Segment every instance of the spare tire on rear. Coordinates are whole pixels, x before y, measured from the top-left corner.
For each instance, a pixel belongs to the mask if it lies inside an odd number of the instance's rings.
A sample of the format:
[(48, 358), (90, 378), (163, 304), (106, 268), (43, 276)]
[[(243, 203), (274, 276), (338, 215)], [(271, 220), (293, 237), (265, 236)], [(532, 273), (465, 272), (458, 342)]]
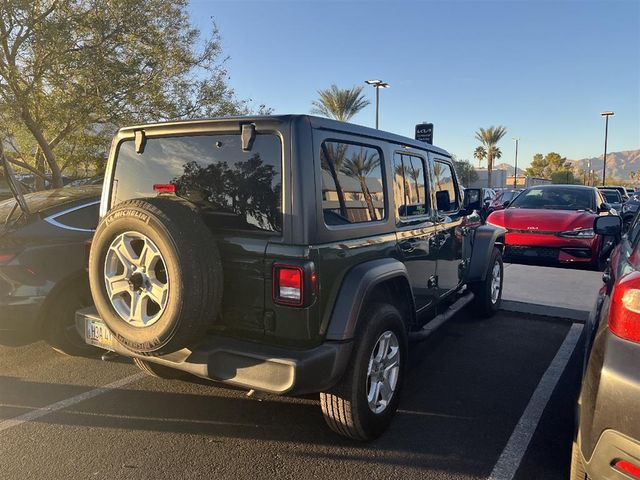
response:
[(146, 355), (160, 355), (190, 347), (199, 341), (217, 317), (221, 303), (223, 282), (220, 256), (214, 239), (193, 205), (174, 197), (153, 198), (132, 200), (121, 203), (104, 217), (99, 224), (92, 242), (89, 263), (89, 273), (92, 295), (99, 314), (118, 342), (133, 352)]

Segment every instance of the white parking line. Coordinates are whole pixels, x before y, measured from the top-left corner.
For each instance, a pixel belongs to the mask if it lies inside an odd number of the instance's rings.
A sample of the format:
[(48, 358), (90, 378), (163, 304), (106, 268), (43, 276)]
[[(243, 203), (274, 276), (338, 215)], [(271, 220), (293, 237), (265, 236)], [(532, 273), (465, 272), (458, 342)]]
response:
[(558, 352), (540, 381), (503, 451), (492, 471), (489, 480), (509, 480), (513, 479), (536, 429), (546, 406), (576, 346), (583, 328), (582, 324), (573, 324)]
[(145, 377), (145, 373), (139, 373), (121, 379), (111, 383), (57, 402), (44, 407), (38, 408), (32, 411), (16, 417), (0, 422), (0, 432), (4, 431), (9, 429), (45, 416), (60, 410), (90, 399), (116, 389), (132, 383)]

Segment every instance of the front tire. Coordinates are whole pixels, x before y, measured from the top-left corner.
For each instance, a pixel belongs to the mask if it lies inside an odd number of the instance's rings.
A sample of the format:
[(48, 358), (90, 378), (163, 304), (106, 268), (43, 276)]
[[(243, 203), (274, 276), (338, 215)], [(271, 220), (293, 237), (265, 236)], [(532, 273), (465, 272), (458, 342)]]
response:
[(472, 312), (484, 318), (488, 318), (492, 316), (499, 310), (502, 298), (502, 293), (504, 278), (504, 267), (501, 253), (495, 246), (491, 255), (487, 272), (485, 279), (478, 282), (470, 283), (469, 287), (474, 294), (474, 299), (470, 306)]
[(340, 435), (359, 441), (368, 441), (379, 437), (388, 427), (397, 409), (404, 376), (404, 370), (407, 363), (407, 333), (401, 314), (394, 305), (376, 303), (371, 305), (360, 318), (350, 365), (339, 383), (329, 391), (320, 394), (322, 412), (329, 427)]

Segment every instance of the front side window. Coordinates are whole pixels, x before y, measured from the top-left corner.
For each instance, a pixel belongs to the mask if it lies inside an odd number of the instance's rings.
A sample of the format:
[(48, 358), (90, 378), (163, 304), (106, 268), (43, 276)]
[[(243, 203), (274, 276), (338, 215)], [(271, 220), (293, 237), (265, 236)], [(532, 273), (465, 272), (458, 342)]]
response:
[(453, 167), (447, 163), (439, 161), (435, 161), (433, 171), (435, 183), (437, 208), (440, 213), (449, 213), (458, 210), (459, 203), (458, 198), (457, 187), (454, 180), (454, 176)]
[(321, 144), (322, 197), (322, 205), (324, 218), (326, 225), (343, 225), (383, 220), (386, 214), (385, 207), (383, 172), (380, 153), (378, 149), (371, 147), (334, 141), (326, 141)]
[(402, 220), (427, 214), (428, 210), (428, 200), (425, 185), (424, 160), (416, 156), (397, 153), (394, 156), (394, 192), (395, 202), (398, 209), (398, 214)]
[(156, 196), (154, 184), (170, 184), (175, 185), (177, 195), (190, 201), (199, 207), (208, 224), (216, 228), (269, 232), (281, 232), (282, 179), (280, 138), (271, 134), (258, 134), (250, 151), (243, 151), (240, 135), (199, 135), (153, 138), (148, 138), (143, 153), (136, 153), (133, 141), (125, 141), (120, 145), (116, 165), (112, 196), (112, 206), (129, 199)]

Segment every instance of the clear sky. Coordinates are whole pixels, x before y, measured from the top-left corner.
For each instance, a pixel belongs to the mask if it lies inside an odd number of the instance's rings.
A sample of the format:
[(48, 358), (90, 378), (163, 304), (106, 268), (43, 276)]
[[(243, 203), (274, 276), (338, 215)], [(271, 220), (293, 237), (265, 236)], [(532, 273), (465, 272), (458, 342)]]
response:
[[(274, 113), (308, 113), (317, 91), (334, 83), (343, 88), (362, 84), (365, 79), (378, 78), (391, 84), (391, 88), (381, 91), (380, 128), (413, 138), (414, 125), (422, 121), (434, 122), (434, 143), (463, 159), (473, 160), (474, 132), (480, 127), (503, 124), (509, 131), (500, 144), (504, 157), (498, 162), (514, 162), (514, 137), (520, 137), (519, 166), (528, 165), (534, 153), (555, 151), (572, 160), (603, 154), (604, 120), (598, 113), (612, 109), (616, 115), (610, 120), (608, 152), (640, 148), (640, 0), (602, 1), (394, 1), (234, 0), (191, 0), (192, 21), (206, 33), (214, 19), (221, 33), (232, 86), (241, 98), (249, 98), (273, 108)], [(367, 86), (365, 93), (373, 102), (351, 121), (359, 124), (374, 126), (374, 89)]]

